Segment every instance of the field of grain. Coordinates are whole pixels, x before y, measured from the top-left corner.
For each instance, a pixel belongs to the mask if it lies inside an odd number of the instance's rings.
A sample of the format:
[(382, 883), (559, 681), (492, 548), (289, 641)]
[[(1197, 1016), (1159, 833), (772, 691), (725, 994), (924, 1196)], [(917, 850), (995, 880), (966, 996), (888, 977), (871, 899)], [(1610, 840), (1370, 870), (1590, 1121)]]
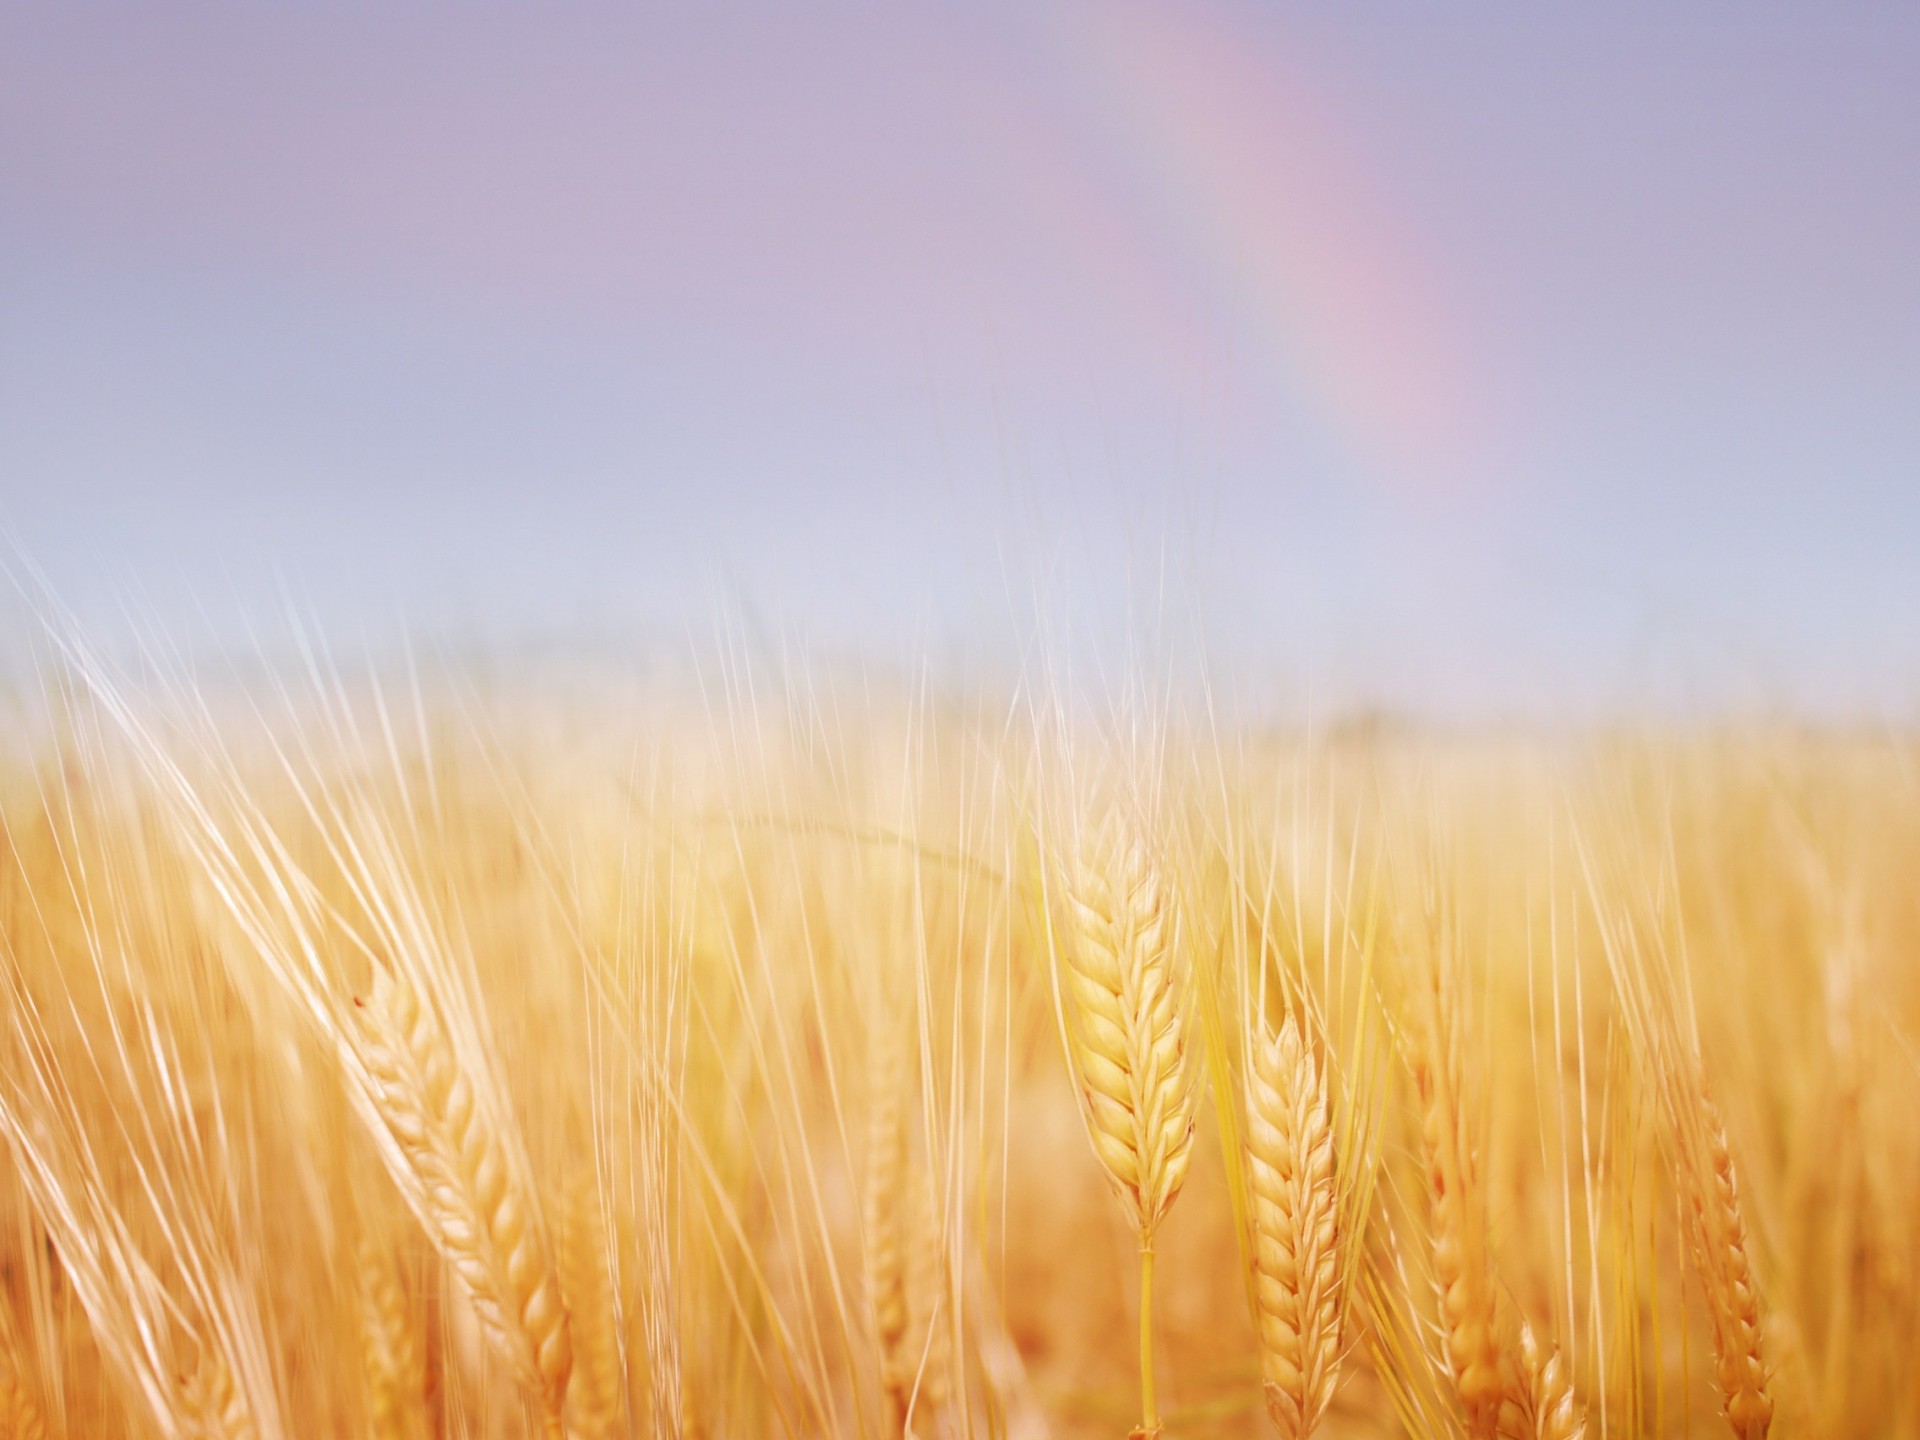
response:
[(306, 679), (212, 691), (132, 681), (82, 662), (17, 701), (0, 788), (0, 1437), (900, 1437), (1821, 1436), (1920, 1435), (1920, 747), (1904, 737), (1763, 731), (1477, 737), (1358, 727), (1318, 734), (1230, 726), (1172, 704), (1098, 708), (777, 683), (679, 698)]

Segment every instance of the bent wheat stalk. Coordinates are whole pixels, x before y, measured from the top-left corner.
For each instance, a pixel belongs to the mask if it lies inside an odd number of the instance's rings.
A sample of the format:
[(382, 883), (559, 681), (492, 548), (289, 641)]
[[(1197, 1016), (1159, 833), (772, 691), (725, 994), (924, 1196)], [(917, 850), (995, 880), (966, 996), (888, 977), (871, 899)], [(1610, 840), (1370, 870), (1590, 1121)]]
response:
[(1341, 1316), (1338, 1203), (1332, 1132), (1324, 1082), (1290, 1014), (1276, 1033), (1256, 1043), (1248, 1088), (1248, 1151), (1252, 1196), (1256, 1315), (1266, 1407), (1278, 1434), (1286, 1440), (1306, 1440), (1331, 1400), (1338, 1377)]
[(1086, 837), (1066, 891), (1070, 932), (1066, 952), (1070, 1020), (1066, 1025), (1072, 1067), (1079, 1080), (1089, 1137), (1138, 1239), (1141, 1269), (1140, 1322), (1142, 1421), (1137, 1436), (1159, 1434), (1152, 1356), (1152, 1293), (1155, 1232), (1186, 1178), (1191, 1158), (1196, 1094), (1189, 1071), (1175, 972), (1170, 907), (1148, 846), (1115, 808)]
[(509, 1163), (505, 1142), (476, 1101), (475, 1090), (437, 1021), (406, 981), (377, 966), (369, 996), (359, 1004), (359, 1052), (370, 1082), (370, 1097), (392, 1145), (382, 1147), (404, 1197), (469, 1296), (491, 1347), (513, 1370), (521, 1386), (539, 1403), (548, 1434), (559, 1438), (572, 1359), (569, 1319), (539, 1224), (536, 1198), (524, 1189)]

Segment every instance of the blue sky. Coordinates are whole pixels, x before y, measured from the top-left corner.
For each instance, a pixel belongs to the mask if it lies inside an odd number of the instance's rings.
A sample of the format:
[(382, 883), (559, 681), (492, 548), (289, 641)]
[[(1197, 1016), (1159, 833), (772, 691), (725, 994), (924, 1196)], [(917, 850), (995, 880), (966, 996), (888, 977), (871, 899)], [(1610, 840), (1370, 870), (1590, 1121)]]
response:
[(74, 5), (0, 10), (0, 522), (82, 616), (107, 629), (128, 594), (169, 628), (231, 639), (291, 593), (328, 631), (525, 641), (620, 637), (676, 646), (727, 614), (835, 656), (1005, 659), (1041, 614), (1103, 644), (1155, 611), (1197, 617), (1219, 662), (1277, 697), (1486, 716), (1782, 706), (1834, 715), (1913, 716), (1920, 689), (1920, 11), (1899, 5), (1176, 5), (788, 7), (239, 6)]

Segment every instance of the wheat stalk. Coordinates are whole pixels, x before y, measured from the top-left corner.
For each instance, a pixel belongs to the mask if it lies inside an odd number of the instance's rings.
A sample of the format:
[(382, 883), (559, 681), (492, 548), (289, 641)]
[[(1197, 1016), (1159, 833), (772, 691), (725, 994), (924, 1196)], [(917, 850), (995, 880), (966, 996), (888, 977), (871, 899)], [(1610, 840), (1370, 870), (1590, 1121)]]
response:
[(1255, 1045), (1249, 1088), (1247, 1152), (1250, 1160), (1257, 1328), (1266, 1406), (1277, 1432), (1286, 1440), (1306, 1440), (1330, 1401), (1338, 1378), (1341, 1315), (1338, 1202), (1333, 1143), (1324, 1082), (1290, 1014), (1276, 1033)]
[(572, 1361), (569, 1319), (539, 1226), (537, 1200), (521, 1186), (510, 1164), (505, 1141), (476, 1101), (475, 1090), (435, 1017), (404, 980), (377, 966), (369, 995), (360, 1004), (359, 1051), (370, 1082), (370, 1098), (392, 1144), (388, 1156), (402, 1161), (395, 1178), (435, 1247), (462, 1283), (492, 1349), (510, 1366), (523, 1388), (538, 1401), (549, 1435), (559, 1436)]
[(1172, 915), (1158, 869), (1142, 837), (1130, 826), (1117, 806), (1086, 833), (1066, 890), (1070, 932), (1066, 952), (1070, 1020), (1067, 1030), (1071, 1062), (1079, 1080), (1089, 1138), (1138, 1239), (1141, 1268), (1141, 1342), (1142, 1437), (1159, 1433), (1152, 1360), (1152, 1292), (1155, 1231), (1186, 1179), (1191, 1157), (1196, 1096), (1188, 1066), (1174, 963)]

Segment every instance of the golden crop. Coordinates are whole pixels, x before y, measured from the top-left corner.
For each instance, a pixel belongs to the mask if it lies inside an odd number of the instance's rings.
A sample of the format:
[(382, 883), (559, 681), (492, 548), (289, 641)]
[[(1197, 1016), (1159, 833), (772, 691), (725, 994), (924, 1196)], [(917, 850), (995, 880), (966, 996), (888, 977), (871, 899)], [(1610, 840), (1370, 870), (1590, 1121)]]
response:
[(0, 1437), (1011, 1436), (1909, 1436), (1920, 1434), (1920, 752), (1905, 739), (1774, 733), (1557, 740), (1119, 729), (1006, 707), (852, 705), (805, 690), (726, 711), (610, 697), (525, 703), (314, 685), (223, 706), (81, 672), (8, 754), (0, 781)]

